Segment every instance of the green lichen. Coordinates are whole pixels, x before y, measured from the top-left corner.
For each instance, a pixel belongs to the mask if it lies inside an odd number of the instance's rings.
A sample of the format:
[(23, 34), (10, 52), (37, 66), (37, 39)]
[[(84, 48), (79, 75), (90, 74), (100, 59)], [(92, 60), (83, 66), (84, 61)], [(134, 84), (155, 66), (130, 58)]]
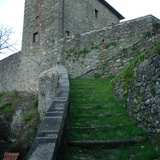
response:
[(109, 48), (111, 46), (117, 46), (118, 43), (114, 41), (112, 41), (108, 42), (105, 46), (105, 49)]
[(91, 51), (93, 49), (99, 49), (99, 45), (94, 44), (94, 42), (92, 42), (90, 47)]
[(90, 50), (85, 47), (81, 50), (77, 51), (75, 49), (71, 48), (65, 51), (66, 55), (66, 59), (68, 59), (68, 57), (74, 56), (76, 59), (77, 61), (79, 57), (82, 56), (83, 58), (87, 55), (86, 54), (90, 52)]
[[(113, 89), (114, 87), (115, 89), (115, 85), (119, 82), (123, 82), (123, 85), (122, 83), (121, 87), (123, 91), (123, 98), (126, 98), (131, 85), (131, 82), (134, 81), (134, 69), (137, 65), (137, 64), (142, 62), (146, 59), (146, 55), (156, 44), (157, 48), (158, 54), (160, 53), (160, 41), (156, 41), (158, 42), (152, 44), (146, 51), (140, 54), (136, 54), (138, 55), (134, 58), (135, 59), (131, 61), (129, 65), (128, 65), (123, 69), (121, 70), (114, 80), (112, 80)], [(141, 101), (142, 99), (142, 97), (140, 93), (140, 89), (138, 87), (137, 94), (135, 97), (138, 101)], [(153, 96), (155, 95), (155, 88), (151, 88), (151, 90), (150, 90)]]

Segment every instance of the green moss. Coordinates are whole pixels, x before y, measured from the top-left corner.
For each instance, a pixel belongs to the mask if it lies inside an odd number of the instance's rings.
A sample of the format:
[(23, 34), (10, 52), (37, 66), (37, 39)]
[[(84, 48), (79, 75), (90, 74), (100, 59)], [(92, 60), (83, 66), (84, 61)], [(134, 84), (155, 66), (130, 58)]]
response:
[(0, 107), (0, 111), (4, 113), (12, 113), (13, 111), (12, 107), (13, 103), (11, 102), (7, 102), (5, 103), (1, 106)]
[(152, 95), (153, 96), (157, 95), (156, 94), (156, 92), (155, 87), (151, 87), (153, 88), (150, 88), (150, 92)]
[(32, 120), (34, 116), (35, 119), (36, 117), (38, 121), (40, 121), (39, 117), (38, 108), (36, 108), (33, 110), (24, 112), (22, 115), (23, 120), (26, 125), (30, 120)]
[(151, 36), (151, 31), (147, 30), (149, 31), (145, 31), (143, 34), (143, 38), (146, 38)]
[[(74, 49), (69, 49), (64, 53), (68, 53), (66, 55), (66, 59), (68, 59), (68, 57), (71, 57), (72, 54), (76, 59), (77, 61), (78, 59), (82, 54), (83, 59), (86, 55), (86, 54), (90, 52), (90, 50), (85, 47), (81, 50), (77, 51)], [(73, 62), (75, 62), (74, 60)]]
[(94, 42), (92, 42), (90, 47), (91, 51), (93, 49), (99, 49), (99, 45), (94, 44)]
[(117, 46), (118, 43), (114, 41), (112, 41), (108, 42), (105, 46), (105, 49), (109, 48), (111, 46)]

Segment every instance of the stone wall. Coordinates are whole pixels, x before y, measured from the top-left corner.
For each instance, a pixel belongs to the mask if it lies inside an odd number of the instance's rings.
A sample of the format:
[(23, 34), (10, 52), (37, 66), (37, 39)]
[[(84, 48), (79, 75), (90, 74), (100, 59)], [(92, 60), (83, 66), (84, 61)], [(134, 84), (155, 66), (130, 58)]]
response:
[(46, 112), (50, 106), (52, 102), (52, 98), (53, 99), (58, 88), (58, 67), (53, 67), (41, 73), (39, 77), (39, 90), (38, 105), (39, 103), (38, 108), (41, 119), (43, 119)]
[(159, 108), (160, 100), (160, 44), (159, 37), (160, 39), (160, 34), (159, 34), (151, 38), (150, 39), (150, 45), (145, 46), (143, 52), (137, 56), (127, 68), (117, 76), (113, 82), (114, 86), (114, 93), (116, 97), (120, 99), (124, 99), (126, 101), (127, 107), (129, 114), (134, 120), (137, 123), (146, 131), (155, 145), (157, 149), (160, 148), (160, 106)]
[[(59, 23), (60, 23), (59, 17), (60, 15), (59, 7), (62, 0), (56, 1), (58, 0), (53, 0), (43, 1), (39, 0), (35, 1), (31, 0), (25, 0), (24, 24), (23, 30), (22, 51), (25, 55), (31, 58), (36, 61), (40, 64), (39, 68), (42, 72), (50, 68), (55, 63), (56, 59), (54, 55), (53, 49), (53, 45), (56, 39), (60, 38), (59, 37), (60, 32), (62, 32), (62, 31), (58, 29), (61, 28)], [(34, 42), (34, 35), (37, 34), (37, 37)]]
[[(82, 1), (76, 0), (65, 0), (64, 11), (64, 32), (69, 31), (70, 33), (68, 34), (73, 35), (80, 34), (91, 30), (101, 28), (112, 24), (117, 24), (119, 21), (118, 17), (114, 14), (104, 5), (98, 0), (80, 0)], [(95, 12), (97, 11), (97, 15), (94, 14), (96, 14)]]
[[(61, 159), (58, 155), (61, 144), (61, 142), (64, 147), (64, 140), (62, 143), (63, 134), (65, 126), (67, 114), (69, 99), (69, 92), (70, 88), (69, 87), (69, 83), (67, 71), (64, 66), (59, 65), (58, 68), (58, 85), (57, 90), (56, 92), (52, 92), (53, 94), (52, 98), (50, 100), (52, 103), (45, 114), (45, 116), (39, 129), (33, 145), (31, 149), (28, 154), (27, 159), (30, 160), (50, 160), (58, 158)], [(54, 89), (52, 83), (48, 83), (48, 87), (48, 89), (50, 84), (50, 88)], [(57, 79), (57, 74), (56, 76), (55, 71), (53, 71), (53, 77), (55, 76), (54, 80), (55, 79)], [(49, 78), (47, 82), (49, 81), (52, 82), (53, 78)], [(51, 77), (51, 70), (47, 73), (49, 73), (49, 77)], [(41, 82), (45, 84), (46, 84), (46, 81)], [(47, 96), (45, 101), (47, 101)], [(59, 156), (63, 156), (63, 154)], [(45, 75), (47, 74), (46, 72)]]
[[(83, 76), (89, 73), (93, 74), (98, 73), (105, 72), (110, 75), (117, 73), (133, 59), (137, 53), (136, 51), (143, 43), (144, 39), (154, 32), (154, 25), (160, 21), (151, 15), (147, 16), (132, 20), (102, 28), (103, 29), (97, 30), (92, 30), (92, 31), (62, 39), (57, 42), (57, 54), (60, 55), (61, 62), (65, 65), (71, 77)], [(131, 51), (128, 56), (127, 51)]]
[[(39, 68), (41, 72), (47, 70), (54, 65), (59, 61), (59, 55), (57, 55), (55, 51), (56, 47), (55, 41), (66, 36), (66, 31), (68, 31), (70, 35), (82, 33), (93, 29), (103, 27), (113, 23), (118, 23), (119, 19), (101, 3), (97, 0), (89, 0), (91, 1), (84, 0), (80, 1), (76, 0), (49, 0), (45, 1), (39, 0), (25, 0), (24, 24), (23, 33), (22, 48), (22, 52), (29, 57), (36, 61), (40, 64)], [(99, 14), (97, 18), (95, 18), (95, 7), (99, 10), (98, 14)], [(83, 11), (85, 7), (85, 12)]]
[(0, 61), (0, 83), (0, 92), (15, 90), (15, 89), (19, 91), (37, 92), (38, 88), (38, 74), (39, 76), (38, 64), (34, 61), (28, 57), (21, 53), (23, 52), (19, 52), (6, 58)]
[[(39, 74), (48, 69), (55, 66), (54, 62), (59, 62), (65, 65), (71, 77), (83, 76), (87, 76), (101, 73), (109, 75), (116, 74), (125, 66), (136, 56), (139, 51), (136, 49), (141, 48), (143, 51), (143, 47), (138, 47), (144, 45), (143, 41), (149, 38), (149, 35), (154, 33), (154, 26), (159, 20), (154, 17), (150, 15), (143, 17), (128, 21), (115, 25), (103, 28), (99, 30), (92, 30), (92, 31), (62, 39), (55, 41), (54, 45), (50, 44), (53, 48), (52, 51), (54, 54), (49, 54), (46, 52), (50, 52), (50, 47), (45, 48), (45, 53), (39, 48), (32, 53), (31, 51), (29, 56), (22, 51), (5, 59), (0, 62), (0, 70), (1, 74), (0, 77), (1, 81), (0, 86), (0, 91), (3, 91), (16, 89), (22, 91), (38, 91), (38, 78)], [(35, 54), (39, 54), (40, 59), (36, 58)], [(43, 55), (41, 58), (41, 53)]]

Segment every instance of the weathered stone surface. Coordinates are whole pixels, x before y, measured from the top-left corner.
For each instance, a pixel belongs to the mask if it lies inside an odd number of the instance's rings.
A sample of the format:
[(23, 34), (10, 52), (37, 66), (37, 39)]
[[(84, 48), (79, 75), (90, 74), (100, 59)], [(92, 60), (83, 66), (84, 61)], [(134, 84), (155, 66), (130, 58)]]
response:
[[(117, 98), (124, 98), (124, 92), (127, 100), (127, 104), (130, 115), (136, 122), (146, 130), (152, 139), (152, 141), (159, 149), (160, 147), (159, 142), (160, 138), (159, 134), (160, 122), (160, 116), (159, 118), (160, 112), (159, 105), (160, 101), (159, 88), (159, 78), (160, 72), (159, 67), (160, 69), (159, 63), (160, 57), (158, 52), (157, 54), (157, 50), (154, 46), (152, 50), (152, 47), (145, 55), (143, 59), (139, 59), (139, 61), (135, 64), (134, 69), (133, 68), (135, 77), (129, 77), (129, 72), (128, 70), (128, 75), (125, 77), (130, 79), (127, 83), (123, 76), (121, 78), (117, 79), (117, 83), (115, 85), (114, 93)], [(126, 84), (126, 88), (121, 86), (125, 86)]]
[(47, 160), (51, 160), (53, 155), (53, 151), (55, 147), (55, 143), (47, 143), (45, 144), (46, 143), (38, 145), (32, 155), (29, 159), (30, 160), (42, 160), (46, 159)]
[[(58, 32), (61, 30), (58, 30), (58, 21), (54, 20), (53, 22), (50, 20), (49, 15), (44, 14), (42, 18), (41, 15), (38, 11), (34, 13), (36, 18), (36, 16), (41, 17), (41, 21), (45, 21), (46, 25), (42, 24), (39, 26), (32, 23), (37, 20), (33, 19), (25, 19), (26, 26), (24, 26), (25, 30), (24, 34), (22, 52), (16, 54), (11, 56), (4, 60), (0, 61), (0, 91), (3, 91), (16, 89), (22, 91), (38, 92), (39, 74), (57, 65), (55, 63), (63, 63), (66, 67), (71, 77), (84, 76), (90, 76), (95, 74), (99, 74), (112, 75), (117, 73), (133, 59), (139, 52), (135, 51), (138, 47), (140, 50), (144, 50), (151, 41), (154, 41), (154, 38), (150, 39), (144, 43), (143, 38), (144, 40), (144, 33), (149, 30), (152, 32), (153, 28), (153, 23), (157, 23), (158, 19), (150, 15), (110, 26), (95, 30), (87, 32), (83, 33), (80, 31), (82, 34), (67, 37), (63, 39), (59, 39)], [(61, 1), (51, 1), (51, 0), (46, 3), (48, 4), (42, 4), (45, 2), (40, 2), (42, 6), (38, 9), (45, 9), (52, 14), (54, 11), (54, 16), (51, 18), (56, 18), (58, 15), (57, 10), (52, 8), (53, 4), (57, 7), (61, 4)], [(39, 30), (41, 37), (39, 42), (32, 44), (33, 36), (33, 31), (31, 27), (35, 28), (35, 33)], [(33, 4), (32, 4), (30, 0), (26, 1), (26, 13), (29, 12), (29, 16), (35, 11), (31, 10), (28, 6), (39, 7)], [(105, 45), (109, 43), (113, 41), (115, 46), (112, 45), (105, 49)], [(158, 66), (158, 56), (154, 61), (154, 65)], [(158, 68), (154, 71), (159, 73)], [(135, 49), (134, 54), (128, 54), (133, 52)], [(152, 71), (154, 67), (152, 63)], [(31, 20), (33, 22), (29, 23), (30, 20)], [(37, 22), (38, 25), (41, 22)], [(43, 27), (45, 30), (41, 30)], [(70, 53), (68, 51), (74, 51)], [(149, 72), (151, 74), (154, 72)]]
[[(129, 63), (139, 52), (137, 49), (141, 50), (145, 50), (147, 46), (151, 41), (149, 38), (147, 43), (147, 40), (145, 45), (143, 41), (144, 37), (144, 33), (147, 33), (147, 28), (151, 30), (151, 33), (153, 28), (152, 23), (158, 21), (150, 15), (132, 20), (103, 28), (98, 30), (95, 30), (81, 34), (77, 37), (78, 36), (71, 36), (64, 39), (60, 39), (57, 43), (58, 50), (59, 54), (63, 53), (61, 57), (62, 57), (62, 61), (65, 65), (70, 74), (72, 78), (79, 76), (90, 76), (98, 73), (99, 74), (113, 75), (117, 73)], [(147, 63), (151, 63), (147, 60), (143, 65), (144, 68)], [(113, 45), (111, 45), (106, 48), (106, 45), (110, 43), (111, 41)], [(87, 53), (83, 53), (85, 47)]]
[(41, 118), (43, 119), (42, 123), (39, 129), (33, 145), (30, 151), (29, 152), (27, 159), (30, 160), (45, 160), (43, 159), (49, 160), (56, 159), (56, 157), (58, 153), (57, 152), (61, 144), (62, 137), (66, 120), (67, 113), (69, 100), (69, 88), (70, 90), (67, 71), (64, 66), (59, 65), (57, 68), (56, 73), (54, 67), (49, 70), (48, 70), (41, 74), (40, 79), (41, 77), (41, 87), (43, 86), (44, 88), (40, 88), (40, 92), (43, 92), (42, 91), (47, 94), (43, 98), (43, 100), (40, 96), (41, 100), (40, 103), (46, 103), (46, 101), (50, 102), (47, 108), (39, 107), (40, 112), (41, 114), (41, 109), (44, 113)]
[(46, 112), (50, 106), (53, 98), (54, 98), (56, 92), (58, 88), (58, 71), (56, 67), (53, 67), (48, 70), (47, 70), (40, 74), (39, 79), (39, 103), (38, 107), (41, 119), (43, 118)]

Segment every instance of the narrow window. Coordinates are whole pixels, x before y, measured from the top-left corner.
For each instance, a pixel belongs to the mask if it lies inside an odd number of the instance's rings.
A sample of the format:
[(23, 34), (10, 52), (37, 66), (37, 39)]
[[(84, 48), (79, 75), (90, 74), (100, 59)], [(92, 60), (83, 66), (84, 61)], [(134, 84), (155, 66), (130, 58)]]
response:
[(95, 17), (98, 18), (98, 11), (99, 10), (95, 9)]
[(70, 34), (70, 32), (68, 31), (66, 31), (66, 36), (69, 36)]
[(39, 18), (39, 16), (36, 16), (36, 20), (40, 19)]
[(38, 33), (39, 32), (37, 32), (33, 34), (33, 42), (37, 42), (39, 38)]

